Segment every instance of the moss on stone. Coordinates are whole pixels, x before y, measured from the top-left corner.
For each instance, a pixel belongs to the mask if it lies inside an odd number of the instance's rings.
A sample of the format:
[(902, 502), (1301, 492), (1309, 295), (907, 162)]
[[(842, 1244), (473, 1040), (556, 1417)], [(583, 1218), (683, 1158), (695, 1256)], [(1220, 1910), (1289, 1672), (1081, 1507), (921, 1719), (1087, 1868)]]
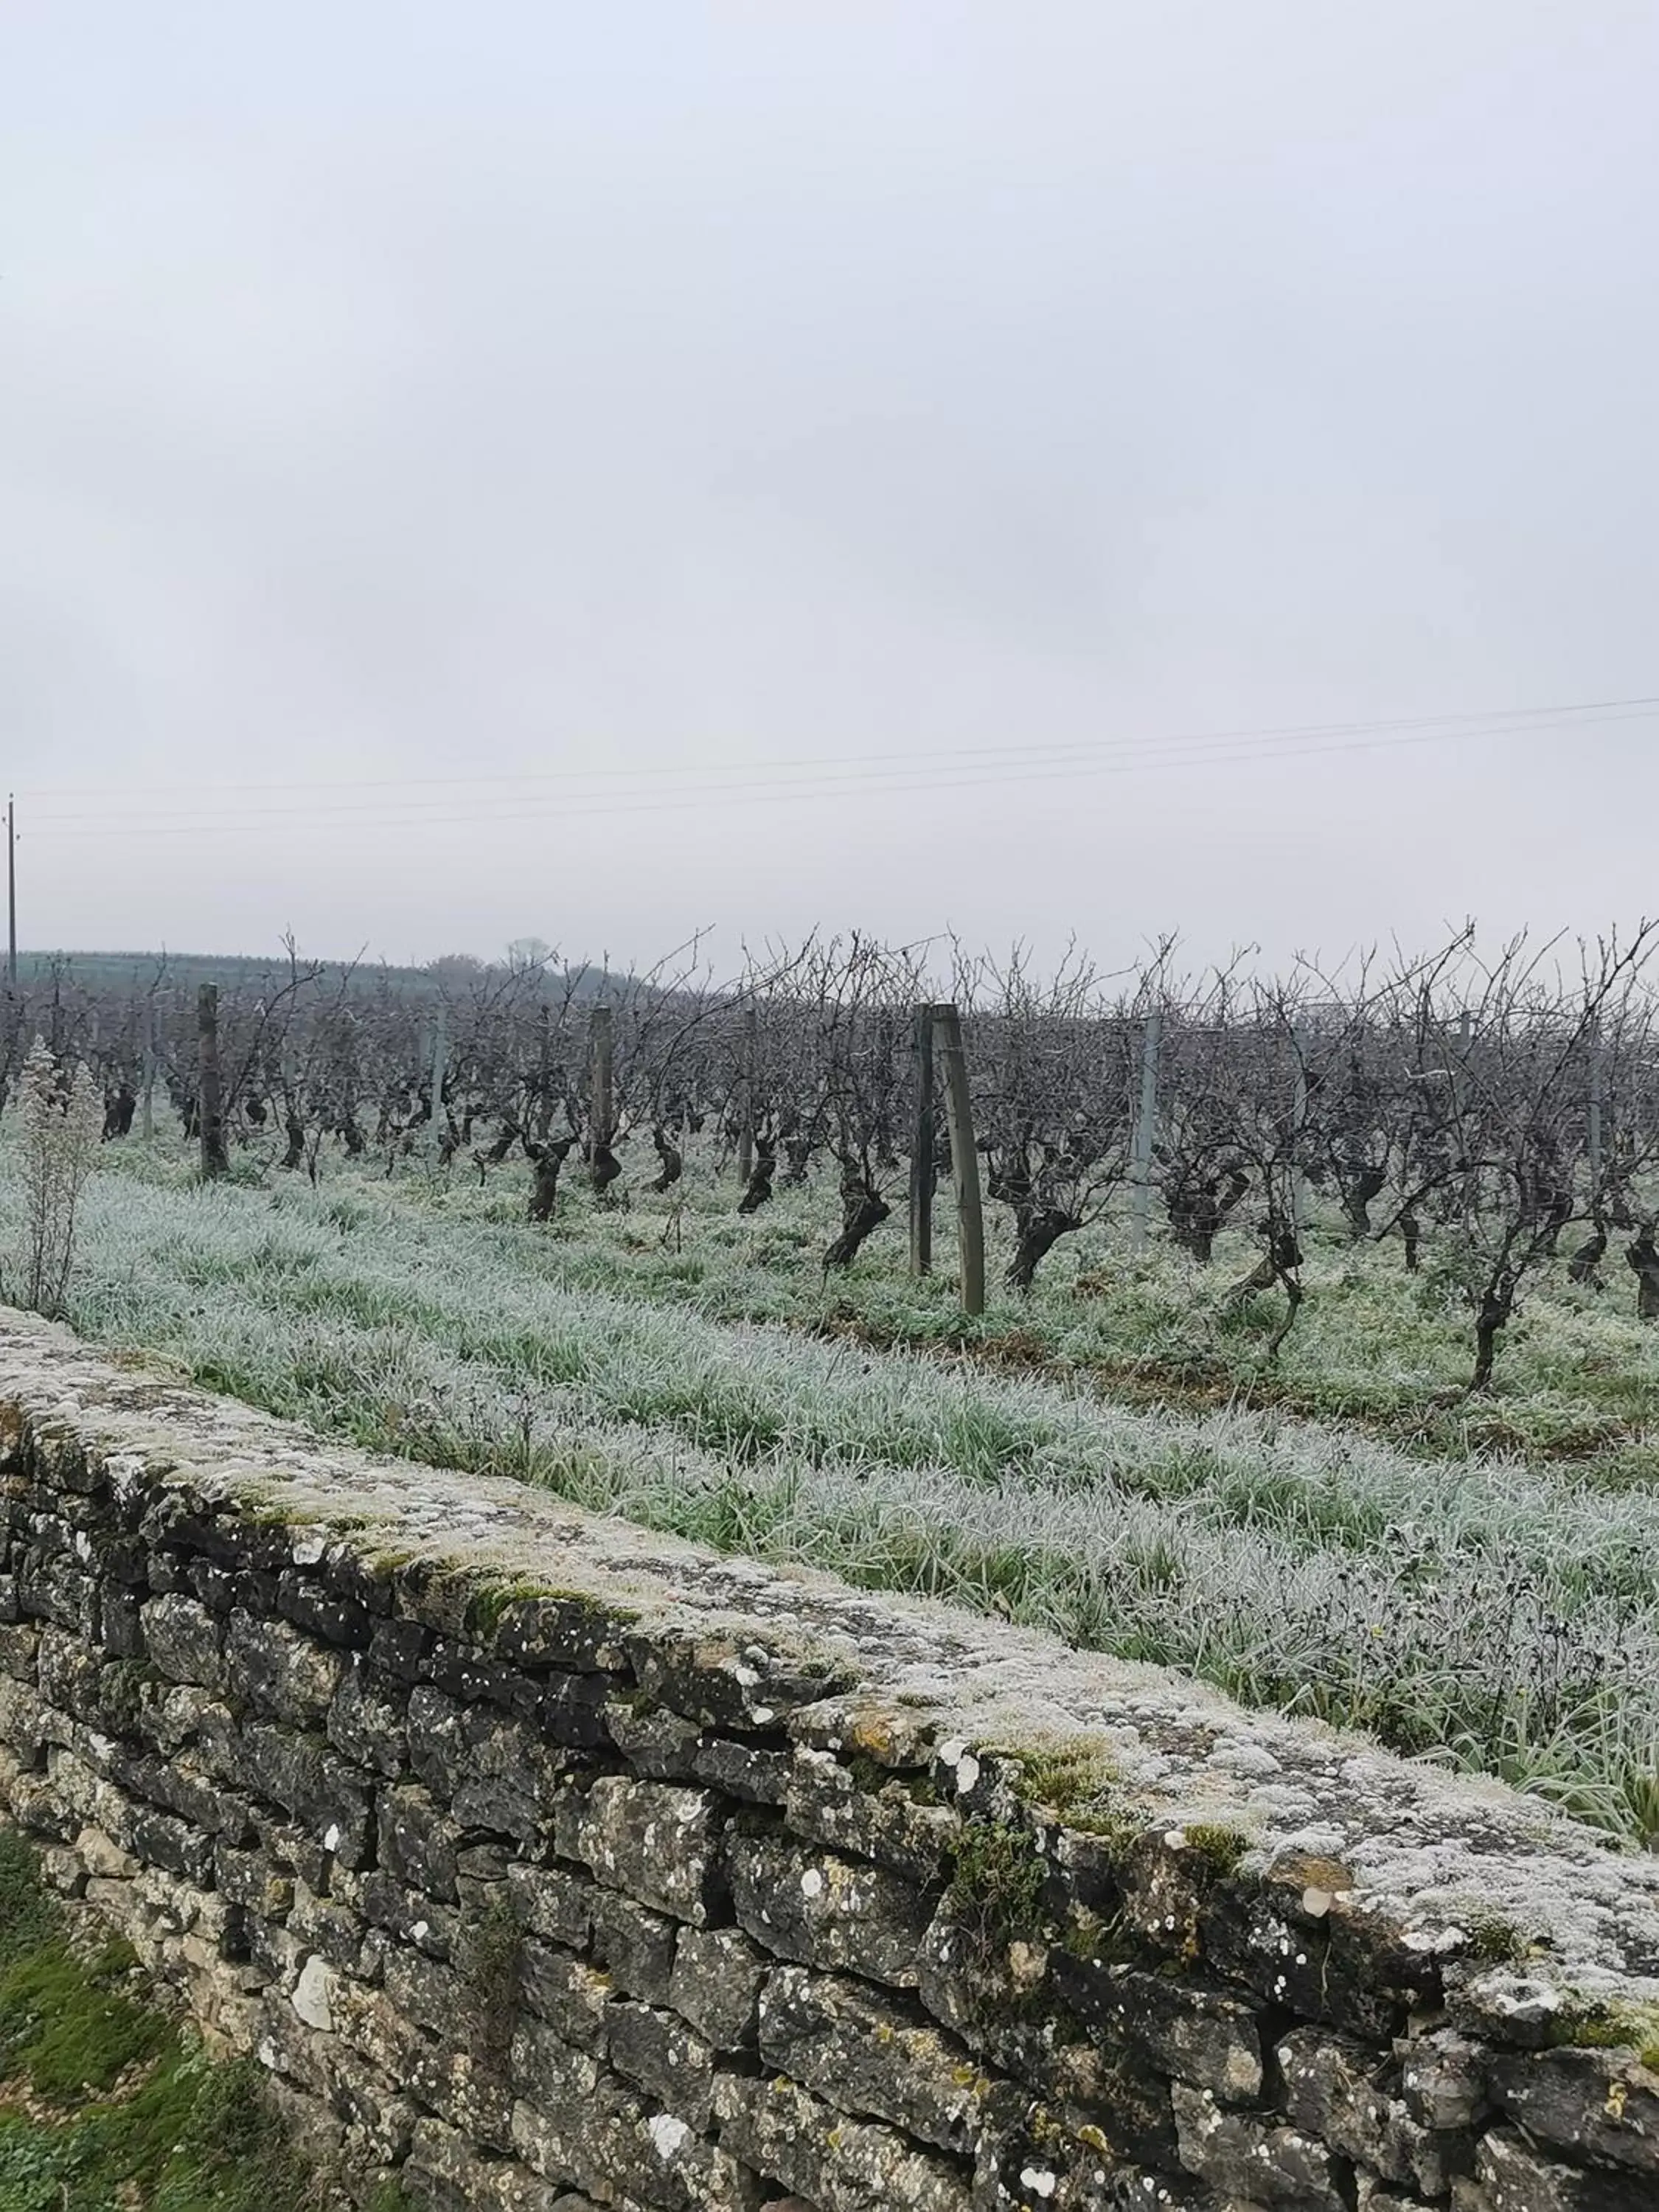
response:
[(885, 1790), (896, 1790), (917, 1805), (938, 1805), (943, 1802), (942, 1792), (927, 1771), (896, 1769), (868, 1753), (855, 1747), (842, 1751), (838, 1761), (862, 1793), (875, 1796)]
[(1186, 1848), (1198, 1854), (1218, 1877), (1234, 1872), (1249, 1848), (1249, 1838), (1237, 1828), (1220, 1823), (1203, 1822), (1186, 1825), (1183, 1831)]
[(641, 1685), (635, 1684), (616, 1688), (611, 1693), (612, 1700), (640, 1721), (647, 1720), (667, 1710), (659, 1694)]
[(241, 1490), (234, 1500), (239, 1516), (252, 1527), (273, 1530), (298, 1526), (329, 1526), (319, 1516), (314, 1500), (308, 1499), (302, 1506), (289, 1503), (280, 1493)]
[(1145, 1814), (1108, 1801), (1068, 1810), (1063, 1817), (1064, 1826), (1078, 1834), (1088, 1836), (1107, 1845), (1109, 1855), (1115, 1858), (1126, 1855), (1146, 1831)]
[(1534, 1947), (1529, 1938), (1510, 1920), (1486, 1908), (1461, 1913), (1459, 1922), (1468, 1939), (1470, 1956), (1486, 1964), (1522, 1964), (1530, 1954)]
[(1553, 2023), (1549, 2041), (1554, 2046), (1632, 2051), (1640, 2064), (1659, 2073), (1659, 2002), (1571, 2000)]
[(1081, 1736), (1032, 1747), (986, 1744), (981, 1755), (994, 1758), (1012, 1768), (1017, 1775), (1016, 1793), (1022, 1800), (1054, 1814), (1069, 1826), (1085, 1827), (1091, 1813), (1103, 1817), (1108, 1810), (1103, 1802), (1121, 1772), (1108, 1750), (1097, 1738)]
[(468, 1633), (481, 1639), (492, 1635), (510, 1606), (549, 1595), (544, 1586), (530, 1581), (504, 1582), (483, 1581), (468, 1601), (464, 1621)]
[(405, 1547), (377, 1552), (365, 1555), (361, 1564), (375, 1581), (388, 1582), (421, 1556), (414, 1548)]
[(592, 1590), (564, 1588), (544, 1583), (521, 1586), (520, 1595), (526, 1601), (553, 1602), (568, 1608), (593, 1625), (622, 1627), (636, 1625), (643, 1616), (640, 1609), (596, 1595)]
[(946, 1904), (952, 1915), (984, 1961), (1018, 1940), (1029, 1940), (1040, 1935), (1043, 1922), (1042, 1893), (1048, 1869), (1033, 1837), (1024, 1829), (988, 1820), (970, 1820), (963, 1823), (953, 1844), (951, 1876), (946, 1890)]
[(1106, 1917), (1085, 1907), (1073, 1907), (1059, 1933), (1059, 1947), (1073, 1957), (1091, 1965), (1128, 1964), (1143, 1966), (1148, 1963), (1142, 1947), (1135, 1942), (1121, 1912)]

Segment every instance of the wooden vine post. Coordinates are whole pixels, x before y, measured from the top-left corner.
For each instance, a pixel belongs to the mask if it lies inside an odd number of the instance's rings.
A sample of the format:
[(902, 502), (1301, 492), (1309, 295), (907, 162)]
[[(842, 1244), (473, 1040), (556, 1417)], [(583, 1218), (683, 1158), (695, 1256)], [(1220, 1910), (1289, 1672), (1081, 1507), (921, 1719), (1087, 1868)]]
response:
[(446, 1127), (443, 1103), (443, 1093), (447, 1061), (446, 1008), (441, 1000), (434, 1019), (429, 1076), (430, 1097), (427, 1133), (428, 1168), (435, 1169), (441, 1163)]
[(205, 981), (199, 986), (198, 1008), (198, 1108), (201, 1174), (209, 1181), (227, 1174), (228, 1163), (225, 1133), (217, 1018), (217, 984)]
[(1288, 1188), (1289, 1224), (1292, 1236), (1299, 1238), (1308, 1223), (1308, 1188), (1304, 1167), (1305, 1133), (1309, 1115), (1310, 1090), (1308, 1077), (1309, 1034), (1299, 1026), (1292, 1033), (1295, 1064), (1290, 1153), (1290, 1171)]
[(1139, 1103), (1133, 1141), (1131, 1176), (1133, 1195), (1133, 1243), (1135, 1249), (1144, 1249), (1149, 1241), (1157, 1117), (1157, 1095), (1162, 1022), (1160, 1011), (1155, 1006), (1142, 1024)]
[(968, 1076), (958, 1008), (952, 1003), (933, 1009), (933, 1029), (942, 1052), (945, 1088), (945, 1103), (957, 1216), (962, 1310), (969, 1316), (983, 1314), (986, 1305), (984, 1232), (978, 1154), (975, 1142)]
[(935, 1186), (934, 1132), (933, 1033), (934, 1008), (923, 1005), (915, 1009), (913, 1037), (915, 1088), (915, 1118), (910, 1158), (909, 1194), (909, 1272), (915, 1279), (927, 1275), (932, 1267), (933, 1206)]
[(145, 1001), (142, 1074), (142, 1109), (141, 1135), (147, 1145), (154, 1139), (154, 1095), (156, 1071), (155, 994), (153, 988)]
[(737, 1164), (738, 1181), (742, 1189), (747, 1190), (754, 1171), (755, 1158), (757, 1074), (758, 1056), (758, 1012), (752, 1005), (744, 1011), (744, 1042), (740, 1085)]
[(590, 1120), (589, 1145), (590, 1181), (602, 1195), (619, 1170), (611, 1149), (615, 1133), (614, 1085), (614, 1042), (612, 1010), (607, 1006), (595, 1006), (590, 1015)]

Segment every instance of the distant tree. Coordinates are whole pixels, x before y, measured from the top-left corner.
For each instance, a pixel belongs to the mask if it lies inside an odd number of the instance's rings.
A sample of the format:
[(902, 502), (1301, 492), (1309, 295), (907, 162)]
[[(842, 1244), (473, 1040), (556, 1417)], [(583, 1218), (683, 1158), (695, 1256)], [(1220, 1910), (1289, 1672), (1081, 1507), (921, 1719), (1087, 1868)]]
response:
[(484, 972), (486, 963), (477, 956), (465, 951), (452, 951), (438, 957), (428, 964), (428, 972), (441, 983), (452, 985), (464, 984), (477, 977)]
[(507, 965), (515, 973), (528, 969), (543, 969), (555, 957), (555, 948), (538, 936), (529, 935), (510, 940), (506, 949)]

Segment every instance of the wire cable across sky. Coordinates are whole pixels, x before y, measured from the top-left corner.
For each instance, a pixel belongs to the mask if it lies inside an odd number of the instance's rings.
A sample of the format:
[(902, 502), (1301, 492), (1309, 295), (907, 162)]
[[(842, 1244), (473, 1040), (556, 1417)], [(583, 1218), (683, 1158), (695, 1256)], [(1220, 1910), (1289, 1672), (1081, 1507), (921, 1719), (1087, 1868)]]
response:
[[(599, 767), (562, 766), (520, 771), (250, 783), (22, 787), (30, 840), (258, 835), (280, 823), (347, 830), (354, 836), (393, 831), (675, 812), (699, 808), (827, 803), (839, 798), (939, 793), (1392, 750), (1480, 739), (1507, 739), (1659, 719), (1659, 694), (1437, 715), (975, 748), (823, 756), (775, 761), (647, 762)], [(467, 811), (462, 793), (477, 793), (480, 811)], [(195, 804), (158, 803), (188, 792)]]

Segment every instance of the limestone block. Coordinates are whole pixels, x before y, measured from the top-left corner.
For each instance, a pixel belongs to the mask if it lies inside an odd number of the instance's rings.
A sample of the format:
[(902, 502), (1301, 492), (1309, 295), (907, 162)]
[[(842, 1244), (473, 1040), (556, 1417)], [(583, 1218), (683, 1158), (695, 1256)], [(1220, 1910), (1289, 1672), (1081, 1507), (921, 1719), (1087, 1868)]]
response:
[(755, 2077), (723, 2073), (716, 2078), (714, 2106), (721, 2142), (750, 2166), (777, 2179), (824, 2212), (880, 2212), (880, 2208), (903, 2206), (907, 2212), (971, 2212), (970, 2186), (953, 2164), (917, 2149), (890, 2127), (848, 2119), (797, 2084), (780, 2077)]
[(773, 1641), (743, 1642), (736, 1636), (659, 1623), (647, 1634), (632, 1631), (625, 1640), (628, 1655), (641, 1688), (664, 1704), (709, 1728), (763, 1730), (773, 1729), (796, 1709), (816, 1703), (853, 1680), (851, 1671), (823, 1653), (793, 1652)]
[(1397, 2042), (1395, 2047), (1401, 2066), (1401, 2093), (1409, 2109), (1427, 2127), (1447, 2130), (1473, 2127), (1491, 2109), (1486, 2080), (1486, 2055), (1478, 2045), (1452, 2029), (1440, 2029), (1422, 2037)]
[(224, 1687), (222, 1622), (195, 1599), (175, 1594), (152, 1598), (141, 1607), (141, 1619), (147, 1652), (151, 1664), (173, 1681), (218, 1692)]
[(759, 1996), (772, 1961), (739, 1929), (682, 1929), (676, 1947), (668, 2002), (720, 2051), (732, 2052), (753, 2047), (757, 2039)]
[(1470, 2167), (1474, 2137), (1463, 2130), (1437, 2132), (1422, 2126), (1395, 2092), (1400, 2077), (1394, 2060), (1349, 2039), (1309, 2028), (1295, 2032), (1276, 2046), (1286, 2110), (1293, 2122), (1382, 2179), (1413, 2187), (1431, 2197), (1444, 2197), (1454, 2173)]
[(585, 2050), (602, 2054), (606, 2046), (608, 2009), (614, 1990), (609, 1977), (584, 1961), (532, 1937), (526, 1937), (520, 1945), (519, 1967), (522, 2003), (568, 2041)]
[(509, 1900), (521, 1925), (540, 1936), (574, 1952), (585, 1949), (590, 1936), (593, 1905), (600, 1892), (588, 1875), (564, 1866), (535, 1867), (515, 1862), (507, 1868), (506, 1876)]
[(462, 1833), (455, 1823), (423, 1788), (407, 1784), (382, 1793), (378, 1806), (377, 1832), (379, 1866), (408, 1890), (416, 1891), (446, 1905), (459, 1903), (456, 1856)]
[(547, 1823), (568, 1761), (556, 1747), (548, 1745), (532, 1726), (493, 1706), (464, 1705), (425, 1683), (410, 1692), (406, 1718), (410, 1765), (437, 1800), (447, 1803), (462, 1827), (489, 1830), (527, 1845), (537, 1838)]
[(1655, 2198), (1651, 2179), (1629, 2171), (1573, 2166), (1547, 2156), (1512, 2130), (1502, 2126), (1488, 2131), (1479, 2142), (1474, 2179), (1461, 2179), (1453, 2185), (1453, 2212), (1653, 2212)]
[(772, 1972), (760, 1996), (758, 2046), (764, 2064), (793, 2078), (842, 2111), (890, 2122), (921, 2142), (967, 2157), (990, 2122), (998, 2087), (962, 2045), (933, 2025), (915, 2021), (895, 2002), (854, 1980), (787, 1966)]
[(588, 1791), (578, 1832), (579, 1853), (602, 1884), (624, 1890), (646, 1905), (697, 1926), (707, 1923), (717, 1885), (721, 1826), (720, 1802), (708, 1791), (605, 1775)]
[(1342, 2185), (1343, 2167), (1327, 2146), (1299, 2129), (1255, 2118), (1221, 2106), (1206, 2092), (1177, 2083), (1171, 2094), (1182, 2164), (1218, 2196), (1243, 2205), (1294, 2206), (1297, 2212), (1346, 2212), (1347, 2200)]
[(736, 1738), (705, 1731), (692, 1751), (691, 1767), (697, 1779), (749, 1805), (783, 1806), (793, 1763), (789, 1752), (760, 1746)]
[(591, 1943), (593, 1958), (621, 1993), (656, 2006), (668, 2002), (676, 1945), (683, 1923), (641, 1905), (628, 1894), (594, 1885), (590, 1911)]
[(787, 1823), (792, 1831), (840, 1850), (869, 1857), (922, 1887), (945, 1880), (949, 1850), (960, 1824), (953, 1812), (940, 1804), (917, 1801), (912, 1783), (895, 1778), (875, 1790), (862, 1785), (840, 1760), (829, 1753), (802, 1747), (791, 1761), (783, 1802)]
[(829, 1969), (853, 1972), (905, 1989), (917, 1986), (919, 1944), (933, 1915), (924, 1893), (891, 1872), (781, 1836), (734, 1836), (727, 1856), (737, 1919), (757, 1942), (784, 1958)]
[(363, 1877), (361, 1900), (362, 1917), (369, 1925), (441, 1960), (451, 1960), (454, 1952), (459, 1917), (456, 1911), (421, 1893), (407, 1889), (391, 1875), (376, 1870)]
[(1641, 2063), (1634, 2050), (1559, 2048), (1528, 2058), (1509, 2051), (1493, 2055), (1486, 2075), (1496, 2103), (1530, 2136), (1578, 2159), (1604, 2161), (1649, 2176), (1656, 2200), (1659, 2203), (1659, 2075)]
[(707, 2130), (711, 2115), (714, 2061), (714, 2050), (673, 2014), (648, 2005), (624, 2001), (611, 2005), (609, 2018), (609, 2054), (613, 2069), (651, 2094), (665, 2109), (700, 2132)]
[(1113, 2042), (1134, 2048), (1174, 2078), (1211, 2091), (1224, 2101), (1250, 2103), (1261, 2094), (1264, 2073), (1257, 2017), (1250, 2008), (1198, 1975), (1158, 1975), (1123, 1961), (1060, 1950), (1050, 1960), (1054, 1990), (1079, 2016)]
[(321, 1724), (327, 1714), (347, 1664), (343, 1653), (318, 1643), (283, 1620), (257, 1619), (238, 1608), (231, 1613), (226, 1626), (223, 1654), (224, 1682), (228, 1693), (261, 1715), (299, 1729)]
[(409, 1760), (404, 1716), (407, 1699), (404, 1686), (371, 1664), (358, 1652), (349, 1656), (325, 1717), (325, 1732), (331, 1747), (353, 1765), (392, 1779), (402, 1776)]

